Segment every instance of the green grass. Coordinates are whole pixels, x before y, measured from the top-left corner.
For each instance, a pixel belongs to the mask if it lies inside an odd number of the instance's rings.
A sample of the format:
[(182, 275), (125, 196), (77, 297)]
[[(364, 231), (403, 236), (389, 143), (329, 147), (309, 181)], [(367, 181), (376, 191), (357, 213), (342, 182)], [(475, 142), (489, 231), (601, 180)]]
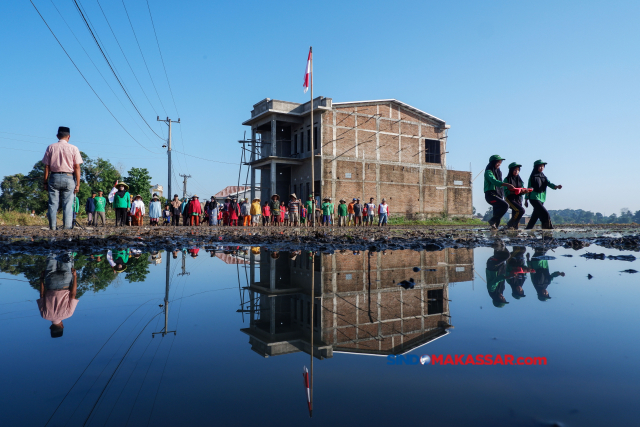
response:
[(427, 226), (432, 225), (455, 226), (464, 225), (486, 225), (486, 223), (477, 218), (460, 218), (456, 217), (450, 218), (431, 218), (424, 220), (411, 220), (404, 217), (393, 217), (388, 220), (388, 225), (423, 225)]
[(42, 217), (37, 215), (33, 217), (29, 214), (24, 212), (8, 211), (0, 211), (0, 225), (4, 225), (13, 226), (17, 225), (26, 226), (48, 226), (48, 221), (46, 217)]

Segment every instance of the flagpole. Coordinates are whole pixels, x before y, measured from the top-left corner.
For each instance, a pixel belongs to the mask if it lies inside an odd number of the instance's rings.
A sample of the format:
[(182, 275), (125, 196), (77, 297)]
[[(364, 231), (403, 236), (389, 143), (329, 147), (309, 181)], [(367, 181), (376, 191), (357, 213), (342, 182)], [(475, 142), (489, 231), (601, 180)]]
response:
[(310, 73), (309, 77), (310, 95), (310, 113), (311, 127), (310, 132), (311, 154), (311, 186), (313, 214), (313, 227), (316, 228), (316, 217), (315, 180), (315, 176), (314, 172), (315, 162), (314, 135), (313, 107), (313, 62), (312, 47), (310, 47)]

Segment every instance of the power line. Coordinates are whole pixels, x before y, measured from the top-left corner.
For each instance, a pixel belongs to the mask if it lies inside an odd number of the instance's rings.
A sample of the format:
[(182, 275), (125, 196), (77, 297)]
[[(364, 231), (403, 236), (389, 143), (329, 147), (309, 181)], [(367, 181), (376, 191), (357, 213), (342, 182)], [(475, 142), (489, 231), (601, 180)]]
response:
[(97, 46), (106, 62), (120, 86), (138, 114), (145, 123), (149, 128), (159, 139), (164, 139), (156, 133), (141, 113), (136, 105), (131, 98), (127, 90), (124, 86), (110, 62), (95, 34), (85, 16), (79, 5), (77, 0), (73, 0), (79, 13)]
[(116, 41), (121, 52), (135, 79), (152, 109), (153, 109), (155, 113), (155, 109), (137, 77), (117, 38), (117, 37), (111, 26), (107, 17), (101, 5), (99, 0), (96, 0), (98, 5), (113, 36)]
[[(158, 49), (163, 67), (168, 86), (171, 94), (172, 101), (176, 110), (177, 116), (180, 117), (179, 111), (178, 111), (168, 77), (165, 65), (161, 51), (158, 38), (148, 0), (146, 1), (151, 22)], [(180, 127), (181, 144), (183, 148), (183, 151), (187, 151), (184, 146), (184, 142), (182, 133), (181, 126)], [(188, 169), (187, 161), (185, 156), (185, 169), (189, 170)], [(124, 0), (122, 0), (122, 1), (124, 5)]]
[(115, 116), (100, 97), (91, 85), (75, 63), (61, 43), (33, 2), (33, 0), (29, 0), (34, 8), (45, 24), (62, 49), (66, 55), (80, 74), (92, 91), (100, 101), (114, 119), (131, 138), (139, 145), (149, 152), (154, 153), (154, 152), (148, 149), (132, 136), (129, 132)]
[(174, 151), (181, 154), (191, 157), (206, 161), (218, 163), (225, 164), (235, 165), (236, 163), (225, 162), (213, 160), (208, 159), (196, 156), (190, 155), (176, 150), (172, 150)]
[(125, 5), (124, 0), (122, 0), (122, 3), (129, 22), (135, 39), (137, 44), (144, 63), (151, 81), (159, 101), (163, 109), (165, 116), (169, 116), (168, 115), (157, 90), (156, 86), (152, 77), (145, 58), (137, 38), (136, 34)]
[(49, 0), (58, 13), (63, 21), (78, 43), (88, 58), (107, 86), (113, 94), (123, 108), (131, 118), (133, 122), (140, 130), (151, 143), (153, 143), (149, 137), (142, 129), (137, 122), (126, 108), (111, 86), (95, 63), (82, 44), (78, 38), (75, 33), (71, 28), (64, 16), (60, 11), (52, 0)]

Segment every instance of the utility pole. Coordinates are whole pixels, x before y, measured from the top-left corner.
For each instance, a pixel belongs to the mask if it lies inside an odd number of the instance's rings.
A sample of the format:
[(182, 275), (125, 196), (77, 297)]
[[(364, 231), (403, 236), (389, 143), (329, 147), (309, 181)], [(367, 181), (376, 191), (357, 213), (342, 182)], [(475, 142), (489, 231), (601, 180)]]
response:
[(152, 332), (152, 339), (156, 334), (160, 334), (164, 337), (167, 333), (174, 333), (175, 336), (177, 331), (168, 331), (168, 309), (169, 299), (170, 277), (170, 261), (171, 257), (167, 253), (166, 274), (166, 283), (164, 304), (165, 324), (163, 330), (159, 332)]
[(168, 138), (167, 142), (168, 164), (168, 181), (167, 196), (167, 200), (171, 200), (172, 196), (171, 197), (172, 191), (171, 193), (172, 171), (171, 155), (172, 147), (172, 128), (171, 123), (180, 123), (180, 117), (177, 121), (173, 121), (168, 118), (161, 120), (157, 115), (157, 121), (165, 122), (168, 126)]
[(183, 198), (186, 198), (187, 196), (187, 179), (191, 177), (191, 175), (187, 175), (181, 174), (179, 176), (183, 177)]

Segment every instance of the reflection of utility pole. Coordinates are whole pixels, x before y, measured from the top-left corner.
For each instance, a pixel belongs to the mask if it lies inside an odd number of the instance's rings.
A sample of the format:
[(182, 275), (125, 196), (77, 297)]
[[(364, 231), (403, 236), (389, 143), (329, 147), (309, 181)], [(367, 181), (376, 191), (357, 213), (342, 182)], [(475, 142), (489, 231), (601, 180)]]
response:
[(182, 251), (182, 273), (179, 274), (179, 276), (184, 275), (190, 275), (190, 273), (185, 271), (185, 253), (186, 252)]
[(186, 198), (187, 196), (187, 179), (191, 177), (191, 175), (187, 175), (181, 174), (179, 176), (183, 177), (183, 198)]
[(175, 336), (177, 331), (168, 331), (168, 310), (169, 300), (170, 278), (170, 261), (171, 257), (167, 255), (166, 274), (166, 284), (164, 304), (165, 324), (163, 330), (159, 332), (152, 332), (152, 339), (156, 334), (160, 334), (164, 337), (167, 334), (173, 332)]

